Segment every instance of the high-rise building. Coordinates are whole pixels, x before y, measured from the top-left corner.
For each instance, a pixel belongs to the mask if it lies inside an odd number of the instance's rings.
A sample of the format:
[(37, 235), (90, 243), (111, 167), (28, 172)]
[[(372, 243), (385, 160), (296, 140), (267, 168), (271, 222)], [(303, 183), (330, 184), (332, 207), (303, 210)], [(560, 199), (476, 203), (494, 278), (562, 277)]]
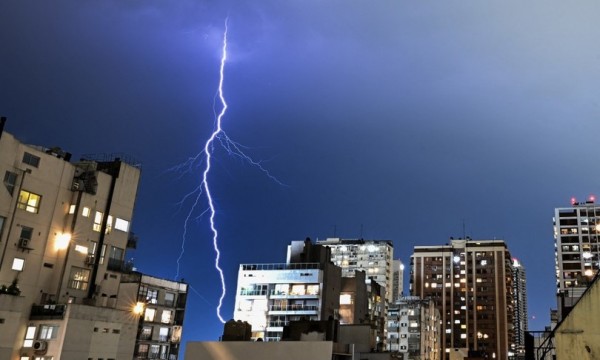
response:
[(342, 276), (347, 277), (353, 277), (356, 271), (365, 271), (367, 284), (370, 284), (371, 279), (375, 281), (385, 289), (387, 303), (392, 302), (394, 297), (393, 290), (393, 272), (392, 268), (393, 256), (393, 242), (389, 240), (375, 240), (353, 239), (329, 238), (325, 240), (317, 240), (317, 244), (327, 246), (331, 248), (331, 261), (336, 265), (342, 268)]
[(431, 299), (424, 299), (409, 296), (400, 298), (391, 305), (388, 312), (388, 350), (392, 352), (398, 352), (402, 354), (401, 359), (411, 359), (436, 360), (440, 359), (441, 350), (440, 345), (440, 317), (439, 312), (434, 303)]
[(122, 274), (117, 308), (126, 309), (131, 306), (131, 301), (135, 300), (135, 311), (139, 318), (138, 329), (133, 359), (159, 359), (174, 360), (178, 359), (187, 295), (188, 285), (182, 282), (178, 282), (142, 274), (137, 272)]
[(399, 260), (393, 260), (393, 267), (392, 292), (392, 296), (393, 302), (398, 301), (403, 295), (403, 281), (404, 271), (405, 265)]
[(305, 241), (294, 241), (288, 248), (288, 263), (268, 264), (242, 264), (239, 268), (234, 315), (234, 319), (247, 322), (252, 326), (252, 339), (261, 339), (265, 341), (279, 341), (283, 333), (283, 327), (289, 325), (289, 322), (303, 319), (310, 320), (325, 320), (330, 317), (337, 318), (340, 307), (341, 269), (330, 262), (330, 249), (326, 247), (312, 244), (309, 239)]
[(124, 158), (88, 158), (75, 163), (70, 162), (70, 154), (58, 148), (47, 148), (23, 144), (10, 134), (3, 131), (4, 118), (0, 122), (0, 175), (4, 180), (0, 192), (0, 358), (5, 359), (99, 359), (124, 359), (132, 357), (138, 323), (130, 310), (121, 310), (116, 308), (122, 274), (127, 268), (124, 258), (126, 248), (131, 245), (130, 228), (140, 174), (140, 167)]
[(451, 352), (456, 352), (466, 356), (494, 358), (504, 360), (508, 358), (513, 335), (513, 292), (512, 259), (503, 240), (489, 240), (451, 239), (450, 244), (438, 246), (415, 246), (411, 261), (411, 295), (423, 298), (431, 298), (440, 312), (442, 331), (441, 335), (442, 359), (451, 359)]
[(600, 209), (592, 196), (586, 202), (578, 202), (572, 198), (571, 207), (556, 208), (554, 217), (555, 259), (557, 286), (558, 320), (560, 321), (570, 310), (588, 287), (600, 268)]
[(516, 359), (525, 359), (525, 334), (528, 329), (527, 295), (526, 292), (526, 272), (524, 266), (515, 258), (513, 258), (513, 289), (514, 305), (513, 310), (514, 336), (514, 340), (512, 348)]

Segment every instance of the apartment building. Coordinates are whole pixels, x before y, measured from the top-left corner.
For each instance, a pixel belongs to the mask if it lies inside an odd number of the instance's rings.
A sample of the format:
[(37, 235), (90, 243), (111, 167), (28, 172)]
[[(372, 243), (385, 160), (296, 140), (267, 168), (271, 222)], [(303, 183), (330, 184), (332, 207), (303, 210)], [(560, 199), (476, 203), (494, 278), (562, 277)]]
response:
[(70, 154), (58, 148), (49, 148), (24, 144), (4, 130), (5, 118), (0, 121), (0, 174), (3, 178), (3, 184), (0, 188), (0, 358), (14, 360), (125, 359), (133, 357), (139, 321), (132, 311), (136, 302), (134, 297), (127, 306), (117, 307), (123, 273), (129, 271), (131, 266), (125, 262), (125, 250), (135, 245), (135, 238), (131, 236), (130, 228), (140, 175), (140, 165), (124, 156), (89, 156), (72, 164)]
[(364, 271), (366, 274), (366, 280), (368, 285), (372, 279), (385, 288), (387, 303), (392, 302), (394, 297), (393, 288), (393, 242), (389, 240), (374, 240), (354, 239), (328, 238), (324, 240), (317, 240), (317, 244), (329, 247), (331, 248), (331, 261), (336, 265), (342, 267), (342, 276), (347, 277), (353, 277), (356, 271)]
[(126, 310), (135, 301), (134, 313), (139, 316), (135, 349), (133, 359), (158, 359), (177, 360), (179, 353), (188, 288), (186, 283), (173, 281), (142, 274), (138, 272), (132, 272), (122, 275), (119, 296), (118, 308)]
[(526, 273), (525, 268), (521, 262), (517, 259), (513, 257), (513, 291), (514, 305), (513, 309), (514, 337), (513, 345), (511, 347), (516, 359), (525, 359), (525, 335), (528, 329), (528, 318), (526, 284)]
[(578, 202), (575, 198), (571, 199), (571, 207), (556, 208), (554, 214), (555, 259), (557, 288), (558, 318), (559, 322), (566, 315), (589, 286), (596, 275), (600, 266), (600, 210), (593, 196), (582, 202)]
[(453, 351), (465, 356), (482, 357), (493, 359), (508, 359), (513, 339), (513, 319), (514, 313), (512, 259), (504, 240), (494, 240), (451, 239), (448, 244), (437, 246), (415, 246), (411, 261), (411, 295), (423, 298), (431, 298), (440, 312), (442, 329), (441, 336), (442, 359), (450, 359)]
[(400, 358), (406, 360), (411, 359), (436, 360), (440, 359), (441, 350), (440, 343), (440, 314), (434, 303), (431, 299), (424, 299), (408, 296), (397, 299), (390, 307), (388, 311), (388, 350), (392, 352), (397, 352), (401, 354)]
[(309, 239), (305, 241), (294, 241), (288, 248), (288, 259), (287, 263), (265, 264), (243, 264), (239, 266), (234, 315), (234, 319), (248, 322), (252, 328), (252, 339), (261, 339), (265, 341), (279, 341), (283, 333), (283, 327), (289, 325), (289, 321), (300, 320), (324, 320), (330, 317), (337, 318), (340, 306), (341, 274), (341, 269), (330, 262), (330, 248), (312, 244)]

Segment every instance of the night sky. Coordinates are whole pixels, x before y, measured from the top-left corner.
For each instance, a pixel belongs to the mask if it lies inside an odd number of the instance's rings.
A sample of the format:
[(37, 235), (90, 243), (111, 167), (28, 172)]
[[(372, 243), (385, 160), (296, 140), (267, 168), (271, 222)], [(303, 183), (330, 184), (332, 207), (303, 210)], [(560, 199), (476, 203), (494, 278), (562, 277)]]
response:
[[(83, 154), (125, 152), (144, 164), (132, 228), (141, 241), (131, 254), (139, 271), (173, 280), (182, 242), (184, 222), (193, 200), (179, 201), (199, 184), (201, 162), (188, 173), (168, 170), (200, 152), (214, 125), (213, 101), (217, 90), (221, 44), (225, 18), (229, 16), (229, 59), (225, 69), (224, 92), (230, 107), (223, 120), (224, 131), (286, 186), (279, 185), (258, 170), (216, 146), (210, 179), (216, 202), (222, 260), (228, 286), (223, 315), (232, 318), (239, 263), (284, 263), (287, 245), (292, 240), (333, 237), (394, 240), (396, 257), (408, 264), (413, 245), (444, 245), (450, 236), (505, 240), (513, 256), (519, 258), (527, 268), (530, 328), (539, 331), (549, 322), (549, 309), (555, 306), (554, 250), (552, 228), (553, 208), (567, 206), (572, 195), (582, 200), (598, 191), (599, 168), (596, 162), (600, 112), (598, 93), (600, 81), (600, 1), (413, 1), (319, 0), (193, 1), (189, 0), (11, 1), (0, 2), (0, 114), (9, 118), (5, 129), (27, 144), (62, 147), (77, 159)], [(223, 330), (214, 310), (220, 295), (219, 276), (212, 266), (214, 257), (205, 200), (192, 215), (180, 274), (191, 286), (184, 328), (184, 341), (218, 339)]]

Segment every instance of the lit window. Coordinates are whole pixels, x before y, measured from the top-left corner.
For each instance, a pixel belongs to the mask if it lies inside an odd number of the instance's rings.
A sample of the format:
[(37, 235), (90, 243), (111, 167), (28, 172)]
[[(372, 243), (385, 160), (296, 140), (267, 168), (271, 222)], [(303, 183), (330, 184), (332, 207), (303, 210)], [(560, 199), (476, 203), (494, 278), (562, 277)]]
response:
[(16, 182), (17, 178), (17, 174), (6, 170), (4, 180), (4, 184), (6, 188), (12, 197)]
[(292, 288), (290, 295), (305, 295), (305, 292), (306, 290), (304, 285), (293, 285)]
[(466, 339), (467, 335), (468, 334), (461, 334), (460, 337), (462, 339)]
[(125, 232), (128, 232), (129, 228), (129, 223), (127, 220), (119, 219), (121, 218), (116, 218), (115, 225), (115, 229), (118, 230)]
[(150, 321), (150, 322), (154, 321), (155, 313), (156, 315), (156, 310), (151, 308), (146, 308), (144, 315), (144, 321)]
[(158, 290), (152, 289), (148, 289), (146, 295), (146, 302), (152, 304), (157, 304), (158, 292)]
[(40, 158), (40, 157), (34, 155), (27, 152), (24, 152), (24, 155), (22, 161), (24, 163), (33, 166), (37, 168), (39, 166)]
[(17, 203), (18, 208), (26, 211), (32, 213), (38, 213), (41, 199), (40, 195), (23, 190), (21, 190), (19, 195), (18, 204)]
[(308, 285), (307, 288), (307, 294), (312, 295), (318, 295), (319, 293), (319, 285)]
[(32, 347), (33, 345), (33, 341), (35, 337), (36, 327), (34, 326), (28, 326), (27, 329), (25, 336), (25, 341), (24, 339), (23, 347)]
[(486, 266), (487, 264), (487, 260), (481, 260), (480, 264), (482, 265), (480, 266)]
[(168, 341), (169, 329), (168, 327), (160, 327), (159, 332), (159, 341)]
[(80, 290), (87, 290), (89, 281), (90, 271), (91, 270), (76, 267), (72, 267), (69, 279), (70, 279), (69, 284), (69, 288)]
[(91, 211), (89, 207), (83, 207), (82, 212), (82, 216), (85, 217), (89, 217), (91, 212)]
[(110, 215), (109, 214), (107, 221), (106, 233), (109, 233), (112, 229), (113, 217)]
[(88, 254), (88, 247), (80, 245), (75, 245), (75, 251), (84, 254)]
[(98, 211), (96, 211), (94, 219), (93, 230), (99, 232), (101, 231), (101, 226), (103, 217), (103, 213)]
[(169, 323), (172, 321), (172, 317), (173, 313), (171, 310), (163, 310), (161, 317), (161, 322), (164, 323), (168, 324)]
[(58, 329), (58, 325), (40, 325), (40, 330), (38, 335), (38, 339), (42, 340), (46, 340), (55, 339), (57, 336)]
[(352, 304), (352, 296), (349, 294), (341, 294), (340, 297), (340, 305), (348, 305)]
[(450, 334), (451, 333), (451, 329), (446, 329), (446, 333)]
[(23, 271), (24, 263), (25, 260), (23, 259), (18, 258), (14, 258), (12, 266), (12, 270), (19, 271)]

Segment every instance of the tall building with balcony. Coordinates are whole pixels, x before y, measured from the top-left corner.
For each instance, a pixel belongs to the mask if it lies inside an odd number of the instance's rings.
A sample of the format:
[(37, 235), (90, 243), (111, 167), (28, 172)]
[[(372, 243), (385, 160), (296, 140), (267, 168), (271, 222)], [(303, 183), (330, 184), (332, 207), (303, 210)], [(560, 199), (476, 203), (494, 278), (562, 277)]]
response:
[(58, 148), (48, 148), (23, 144), (12, 135), (3, 131), (5, 118), (0, 121), (0, 176), (4, 177), (0, 191), (0, 359), (124, 359), (132, 357), (138, 322), (129, 310), (116, 309), (122, 272), (126, 267), (124, 260), (126, 247), (133, 245), (130, 228), (140, 174), (139, 166), (123, 158), (88, 158), (75, 163), (70, 162), (71, 155)]
[(288, 325), (290, 321), (301, 320), (325, 320), (330, 317), (337, 318), (340, 306), (341, 269), (330, 262), (330, 248), (312, 244), (309, 239), (305, 241), (292, 242), (288, 249), (288, 263), (270, 264), (243, 264), (239, 267), (234, 314), (234, 319), (248, 322), (252, 328), (252, 339), (261, 339), (265, 341), (279, 341), (283, 333), (283, 327)]
[(431, 299), (424, 299), (408, 296), (397, 299), (390, 307), (388, 313), (388, 350), (392, 352), (397, 352), (401, 354), (401, 359), (411, 359), (436, 360), (440, 359), (441, 350), (440, 343), (440, 314), (434, 303)]
[(513, 319), (514, 313), (512, 259), (504, 241), (496, 240), (451, 239), (450, 244), (438, 246), (415, 246), (411, 261), (411, 295), (423, 298), (431, 298), (440, 312), (442, 332), (441, 337), (442, 359), (450, 359), (453, 351), (465, 356), (484, 357), (491, 359), (508, 359), (513, 337)]
[(596, 203), (594, 197), (590, 197), (586, 202), (578, 202), (572, 198), (571, 207), (555, 208), (554, 219), (555, 257), (557, 289), (558, 317), (559, 322), (566, 315), (589, 286), (600, 268), (600, 209)]
[(517, 259), (513, 257), (513, 292), (514, 302), (513, 313), (514, 333), (514, 342), (512, 348), (516, 359), (525, 359), (525, 335), (528, 329), (528, 319), (526, 285), (526, 273), (525, 268), (521, 262)]
[(354, 239), (328, 238), (325, 240), (317, 240), (317, 244), (329, 247), (331, 248), (331, 261), (336, 265), (342, 267), (342, 275), (345, 277), (353, 277), (356, 271), (364, 271), (366, 274), (366, 280), (368, 285), (372, 279), (385, 288), (386, 297), (387, 303), (391, 303), (394, 297), (393, 288), (393, 242), (389, 240), (374, 240)]
[(176, 360), (179, 353), (188, 287), (186, 283), (173, 281), (142, 274), (138, 272), (130, 272), (121, 276), (121, 285), (117, 307), (129, 311), (132, 301), (136, 303), (135, 311), (139, 317), (139, 322), (133, 359), (159, 359)]

